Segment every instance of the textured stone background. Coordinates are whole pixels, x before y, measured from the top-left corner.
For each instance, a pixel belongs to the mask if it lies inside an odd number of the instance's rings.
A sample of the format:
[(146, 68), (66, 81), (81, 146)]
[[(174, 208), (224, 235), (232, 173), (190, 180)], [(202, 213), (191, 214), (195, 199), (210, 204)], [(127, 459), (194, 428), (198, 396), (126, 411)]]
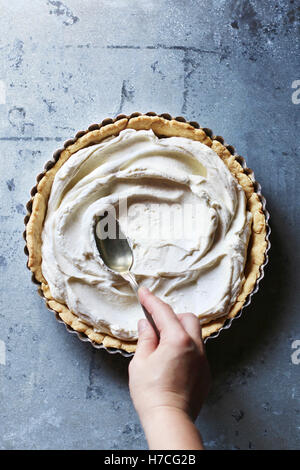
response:
[(300, 366), (291, 361), (293, 341), (300, 340), (300, 320), (297, 302), (299, 219), (299, 184), (295, 169), (299, 169), (299, 105), (292, 103), (292, 81), (299, 79), (299, 7), (296, 1), (228, 0), (179, 1), (125, 0), (95, 1), (0, 0), (0, 133), (1, 197), (0, 201), (1, 237), (0, 263), (1, 283), (0, 346), (0, 447), (6, 449), (84, 448), (137, 449), (146, 447), (144, 436), (130, 400), (127, 385), (127, 360), (92, 348), (66, 332), (45, 307), (25, 267), (22, 236), (26, 202), (37, 175), (54, 150), (78, 130), (121, 112), (146, 111), (167, 112), (196, 120), (223, 136), (243, 155), (261, 183), (271, 213), (272, 237), (271, 260), (259, 292), (241, 319), (217, 339), (208, 342), (207, 349), (214, 376), (214, 387), (197, 423), (203, 435), (208, 449), (294, 449), (300, 447)]

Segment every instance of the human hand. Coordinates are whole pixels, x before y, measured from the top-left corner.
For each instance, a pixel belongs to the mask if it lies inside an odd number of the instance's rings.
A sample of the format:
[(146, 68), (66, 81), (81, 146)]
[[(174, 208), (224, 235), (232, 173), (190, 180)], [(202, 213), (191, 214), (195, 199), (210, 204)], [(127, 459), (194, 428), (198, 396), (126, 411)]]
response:
[(153, 329), (147, 320), (143, 319), (139, 321), (139, 336), (136, 353), (129, 366), (129, 386), (132, 399), (143, 426), (147, 426), (147, 422), (152, 419), (155, 414), (173, 411), (194, 420), (197, 416), (210, 387), (210, 372), (201, 335), (201, 328), (199, 320), (195, 315), (188, 313), (176, 315), (170, 306), (151, 293), (148, 289), (140, 288), (139, 297), (142, 303), (152, 316), (160, 332), (160, 340), (159, 342)]

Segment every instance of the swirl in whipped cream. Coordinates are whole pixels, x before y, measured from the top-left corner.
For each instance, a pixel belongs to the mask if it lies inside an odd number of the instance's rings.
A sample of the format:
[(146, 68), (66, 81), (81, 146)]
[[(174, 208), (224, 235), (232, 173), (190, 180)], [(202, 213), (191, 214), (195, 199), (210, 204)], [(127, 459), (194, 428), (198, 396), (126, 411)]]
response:
[[(151, 131), (126, 129), (117, 136), (109, 138), (100, 143), (83, 149), (74, 154), (64, 163), (55, 176), (48, 204), (48, 209), (42, 236), (42, 272), (49, 285), (52, 297), (62, 303), (97, 331), (108, 333), (123, 340), (133, 340), (137, 338), (137, 323), (143, 313), (130, 286), (121, 277), (107, 270), (99, 256), (94, 239), (94, 223), (107, 206), (113, 206), (116, 210), (122, 230), (129, 239), (133, 249), (134, 259), (132, 270), (140, 284), (146, 286), (171, 305), (176, 313), (189, 311), (198, 315), (203, 324), (228, 313), (240, 292), (244, 278), (244, 268), (251, 223), (251, 214), (247, 211), (245, 194), (223, 162), (214, 151), (202, 143), (181, 137), (159, 138)], [(188, 236), (184, 230), (184, 236), (150, 236), (154, 233), (170, 233), (170, 215), (173, 207), (172, 225), (174, 233), (182, 233), (179, 226), (184, 222), (178, 211), (182, 207), (195, 207)], [(126, 211), (120, 210), (120, 201), (126, 200)]]

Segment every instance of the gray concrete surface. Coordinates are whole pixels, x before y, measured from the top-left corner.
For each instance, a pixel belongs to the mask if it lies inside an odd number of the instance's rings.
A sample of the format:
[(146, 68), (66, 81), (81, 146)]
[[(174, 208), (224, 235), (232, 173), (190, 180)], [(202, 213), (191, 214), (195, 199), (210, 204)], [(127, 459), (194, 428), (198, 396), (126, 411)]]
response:
[(296, 1), (228, 0), (161, 1), (147, 0), (116, 0), (106, 1), (0, 0), (0, 133), (1, 197), (0, 201), (1, 239), (0, 263), (1, 281), (0, 348), (0, 449), (140, 449), (146, 447), (144, 435), (130, 400), (127, 384), (127, 360), (92, 348), (66, 332), (45, 307), (30, 279), (23, 250), (23, 219), (30, 190), (44, 163), (62, 142), (90, 124), (121, 112), (146, 111), (167, 112), (196, 120), (223, 136), (246, 158), (261, 184), (271, 213), (272, 237), (271, 260), (259, 292), (241, 319), (235, 322), (231, 329), (206, 345), (213, 371), (214, 386), (197, 422), (208, 449), (294, 449), (300, 447), (300, 366), (295, 341), (300, 340), (298, 247), (299, 233), (299, 104), (294, 104), (292, 83), (299, 79), (299, 5)]

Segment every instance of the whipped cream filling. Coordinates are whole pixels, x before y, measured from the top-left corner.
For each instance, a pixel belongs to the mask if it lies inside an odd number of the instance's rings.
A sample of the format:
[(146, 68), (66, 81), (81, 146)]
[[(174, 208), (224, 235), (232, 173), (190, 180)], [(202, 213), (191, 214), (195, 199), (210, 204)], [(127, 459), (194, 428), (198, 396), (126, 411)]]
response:
[(108, 333), (120, 339), (133, 340), (137, 339), (137, 322), (144, 314), (130, 286), (122, 277), (107, 270), (98, 253), (94, 237), (94, 226), (97, 219), (108, 207), (114, 209), (123, 233), (127, 236), (133, 249), (134, 261), (131, 270), (140, 284), (146, 286), (162, 299), (171, 305), (176, 313), (193, 312), (205, 323), (227, 314), (236, 300), (244, 281), (244, 268), (251, 224), (251, 214), (246, 209), (246, 200), (244, 192), (218, 155), (204, 144), (183, 137), (158, 138), (152, 131), (127, 129), (117, 136), (106, 139), (99, 144), (82, 149), (71, 156), (56, 173), (52, 187), (42, 235), (42, 272), (48, 283), (52, 297), (62, 303), (97, 331)]

